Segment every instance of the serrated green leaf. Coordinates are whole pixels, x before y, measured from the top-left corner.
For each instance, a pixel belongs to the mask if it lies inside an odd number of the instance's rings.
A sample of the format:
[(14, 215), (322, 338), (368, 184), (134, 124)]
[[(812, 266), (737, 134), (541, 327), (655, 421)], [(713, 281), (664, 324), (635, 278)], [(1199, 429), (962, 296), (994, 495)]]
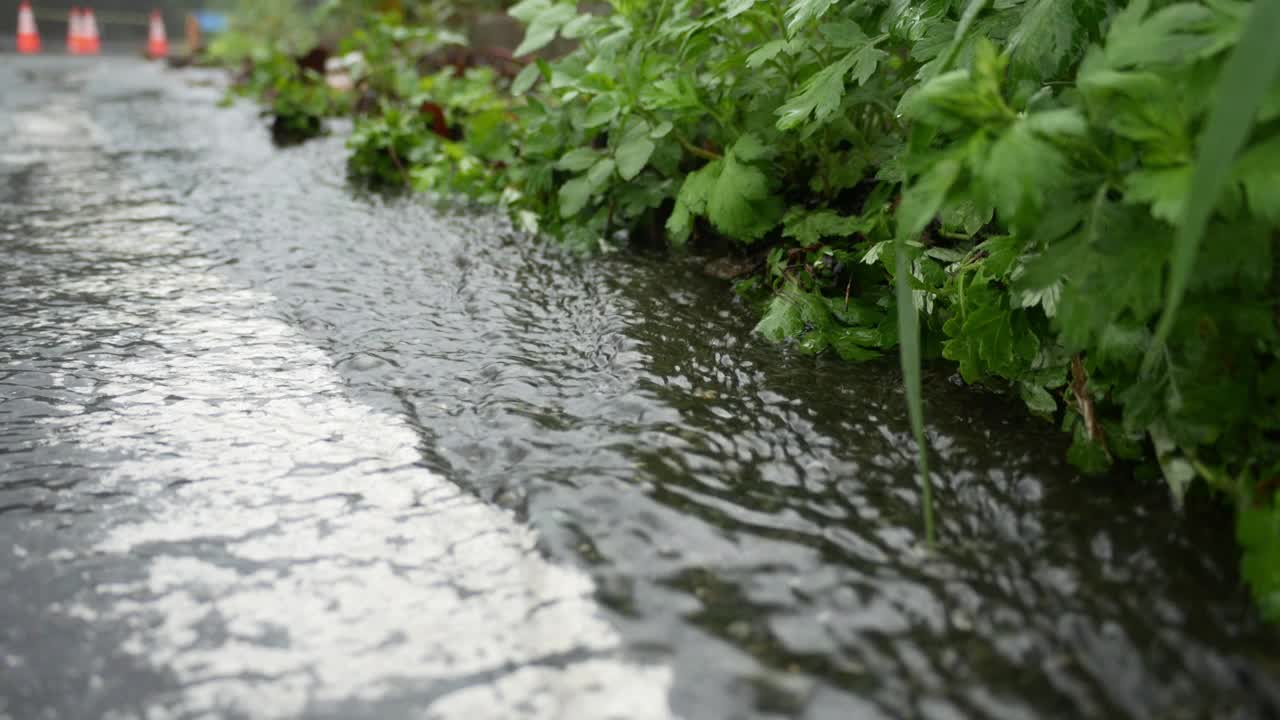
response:
[(769, 308), (765, 315), (755, 327), (754, 332), (773, 342), (780, 342), (786, 339), (797, 335), (804, 330), (805, 324), (801, 316), (801, 306), (786, 293), (780, 293), (771, 300)]
[(802, 85), (800, 91), (776, 111), (779, 116), (777, 126), (780, 131), (793, 129), (808, 121), (811, 116), (818, 123), (822, 123), (831, 116), (839, 106), (845, 91), (845, 77), (853, 63), (841, 61), (820, 69)]
[(1024, 211), (1033, 211), (1039, 208), (1047, 195), (1068, 181), (1065, 160), (1055, 146), (1040, 138), (1024, 120), (1013, 124), (976, 158), (977, 175), (996, 210), (1006, 222), (1015, 222)]
[(828, 335), (830, 345), (842, 359), (854, 362), (864, 362), (881, 357), (882, 353), (877, 347), (882, 339), (879, 332), (873, 328), (844, 328)]
[(850, 20), (840, 20), (819, 25), (819, 32), (835, 47), (845, 49), (859, 47), (867, 42), (869, 38), (858, 24)]
[(1182, 218), (1186, 199), (1191, 187), (1191, 166), (1180, 166), (1176, 167), (1137, 170), (1125, 178), (1125, 192), (1126, 200), (1150, 205), (1153, 216), (1175, 226)]
[(724, 160), (715, 160), (686, 177), (677, 196), (673, 211), (666, 224), (666, 228), (673, 243), (678, 246), (683, 245), (691, 234), (694, 216), (705, 214), (709, 198), (724, 164)]
[(772, 149), (760, 140), (758, 136), (752, 133), (746, 133), (741, 136), (733, 146), (731, 151), (734, 156), (745, 162), (752, 162), (766, 158), (772, 155)]
[(787, 44), (786, 40), (773, 40), (762, 45), (750, 54), (745, 60), (745, 64), (748, 69), (756, 69), (764, 65), (776, 57), (786, 48)]
[(794, 35), (803, 27), (812, 21), (819, 19), (826, 13), (835, 2), (835, 0), (794, 0), (786, 10), (787, 30), (790, 35)]
[(1040, 385), (1024, 382), (1019, 384), (1020, 396), (1032, 413), (1042, 417), (1051, 418), (1056, 414), (1058, 407), (1056, 399), (1047, 389)]
[(874, 220), (867, 220), (857, 216), (844, 216), (830, 210), (813, 211), (797, 208), (790, 211), (784, 219), (784, 237), (793, 237), (803, 246), (813, 245), (823, 238), (830, 237), (847, 237), (859, 232), (865, 232), (875, 225)]
[(1105, 52), (1109, 67), (1118, 68), (1176, 62), (1195, 56), (1213, 44), (1214, 40), (1208, 33), (1213, 23), (1213, 13), (1205, 6), (1184, 2), (1165, 7), (1146, 17), (1142, 17), (1148, 2), (1133, 3), (1126, 12), (1117, 16), (1108, 34), (1105, 46)]
[(731, 237), (746, 241), (758, 239), (775, 226), (781, 218), (781, 202), (770, 190), (768, 178), (760, 169), (739, 160), (731, 154), (724, 159), (720, 174), (707, 200), (707, 217), (718, 230)]
[(1052, 78), (1064, 64), (1072, 50), (1077, 24), (1073, 0), (1031, 0), (1023, 4), (1020, 20), (1006, 42), (1006, 50), (1016, 62), (1031, 66), (1041, 77)]
[(859, 85), (865, 83), (874, 72), (879, 63), (888, 54), (869, 44), (863, 46), (848, 53), (841, 59), (818, 70), (803, 83), (799, 91), (775, 112), (779, 117), (776, 127), (780, 130), (791, 130), (809, 121), (811, 116), (814, 123), (819, 125), (827, 121), (840, 106), (846, 90), (846, 77), (851, 75)]
[(1002, 280), (1008, 277), (1021, 256), (1023, 245), (1022, 241), (1016, 236), (998, 236), (987, 239), (975, 249), (983, 256), (982, 267), (984, 274), (988, 277)]
[(1244, 151), (1234, 170), (1235, 179), (1242, 185), (1251, 210), (1274, 225), (1280, 226), (1280, 135), (1276, 135), (1268, 140), (1257, 144)]

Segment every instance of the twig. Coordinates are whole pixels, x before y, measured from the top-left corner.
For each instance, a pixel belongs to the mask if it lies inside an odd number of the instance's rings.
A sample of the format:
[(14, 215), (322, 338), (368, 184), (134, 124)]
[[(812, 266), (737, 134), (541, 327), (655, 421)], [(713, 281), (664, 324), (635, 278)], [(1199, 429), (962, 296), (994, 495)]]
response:
[(389, 156), (395, 166), (400, 173), (405, 186), (410, 186), (410, 180), (409, 175), (400, 160), (393, 144), (387, 146), (388, 148)]
[(1088, 378), (1080, 353), (1073, 355), (1071, 368), (1072, 374), (1071, 390), (1075, 399), (1077, 406), (1084, 420), (1087, 433), (1091, 439), (1099, 445), (1109, 456), (1105, 434), (1097, 418), (1095, 405), (1087, 389)]

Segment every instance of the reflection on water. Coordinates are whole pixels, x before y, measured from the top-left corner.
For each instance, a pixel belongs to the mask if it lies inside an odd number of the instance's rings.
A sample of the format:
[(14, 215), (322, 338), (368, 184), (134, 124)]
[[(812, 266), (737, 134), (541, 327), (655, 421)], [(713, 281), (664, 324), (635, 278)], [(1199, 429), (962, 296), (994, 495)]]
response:
[[(130, 67), (131, 73), (51, 73), (2, 96), (33, 131), (0, 156), (0, 247), (18, 261), (0, 271), (0, 396), (0, 534), (29, 553), (0, 566), (0, 587), (43, 584), (52, 594), (0, 589), (0, 619), (64, 623), (64, 642), (93, 648), (73, 656), (21, 631), (0, 652), (28, 665), (14, 685), (31, 708), (62, 701), (38, 677), (99, 688), (93, 702), (119, 711), (126, 696), (178, 709), (269, 707), (327, 717), (461, 716), (766, 718), (929, 717), (1270, 717), (1280, 708), (1274, 632), (1259, 626), (1236, 577), (1224, 518), (1211, 507), (1178, 518), (1159, 488), (1119, 477), (1085, 482), (1063, 467), (1058, 433), (995, 396), (958, 388), (941, 375), (928, 383), (945, 546), (932, 555), (918, 547), (918, 511), (901, 392), (891, 364), (859, 366), (787, 355), (750, 338), (751, 314), (684, 262), (630, 255), (585, 263), (514, 235), (489, 216), (445, 215), (421, 202), (354, 195), (343, 186), (340, 137), (277, 152), (250, 107), (209, 115), (212, 93), (183, 87), (182, 77)], [(62, 111), (43, 121), (50, 93)], [(64, 90), (84, 81), (89, 99)]]

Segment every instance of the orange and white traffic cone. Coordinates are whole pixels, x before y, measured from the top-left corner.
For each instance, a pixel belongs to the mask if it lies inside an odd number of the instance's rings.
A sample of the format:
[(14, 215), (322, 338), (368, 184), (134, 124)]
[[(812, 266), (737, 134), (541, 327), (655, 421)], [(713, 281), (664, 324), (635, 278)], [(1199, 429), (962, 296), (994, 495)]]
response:
[(151, 13), (147, 56), (154, 59), (168, 57), (168, 43), (162, 15), (157, 9)]
[(29, 0), (23, 0), (19, 5), (17, 27), (17, 52), (24, 54), (34, 54), (40, 52), (41, 46), (40, 39), (33, 12)]
[(81, 23), (81, 10), (77, 7), (73, 6), (69, 13), (68, 19), (67, 50), (68, 54), (77, 55), (81, 53), (82, 36)]
[(101, 48), (101, 42), (95, 15), (92, 9), (84, 9), (83, 18), (83, 53), (94, 55), (100, 54)]

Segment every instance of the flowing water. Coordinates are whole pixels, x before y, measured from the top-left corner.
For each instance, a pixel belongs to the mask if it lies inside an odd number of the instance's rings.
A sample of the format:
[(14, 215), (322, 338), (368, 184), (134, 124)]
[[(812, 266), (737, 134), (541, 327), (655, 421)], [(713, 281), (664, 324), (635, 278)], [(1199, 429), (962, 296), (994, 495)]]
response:
[(250, 105), (217, 111), (213, 76), (173, 72), (127, 60), (0, 59), (0, 598), (0, 718), (679, 718), (1280, 718), (1280, 634), (1258, 622), (1237, 576), (1227, 514), (1207, 502), (1175, 514), (1160, 486), (1120, 477), (1084, 480), (1065, 467), (1059, 433), (1003, 398), (932, 375), (928, 400), (943, 546), (924, 553), (900, 381), (891, 362), (858, 366), (794, 355), (751, 338), (752, 314), (692, 259), (626, 254), (584, 261), (518, 235), (486, 214), (446, 213), (420, 199), (368, 196), (346, 187), (341, 135), (278, 150)]

